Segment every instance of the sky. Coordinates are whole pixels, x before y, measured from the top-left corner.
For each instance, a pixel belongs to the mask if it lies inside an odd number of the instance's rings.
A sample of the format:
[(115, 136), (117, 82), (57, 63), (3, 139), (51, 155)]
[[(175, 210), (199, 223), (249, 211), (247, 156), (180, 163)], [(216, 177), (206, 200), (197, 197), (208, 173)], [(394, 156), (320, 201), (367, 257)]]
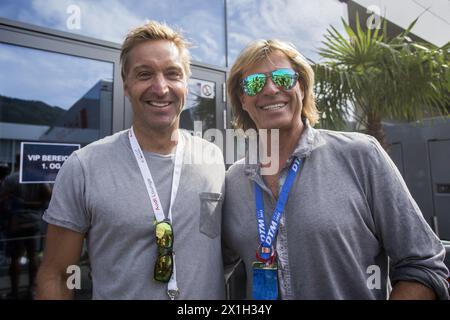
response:
[[(183, 32), (193, 45), (191, 52), (194, 60), (218, 66), (226, 67), (225, 14), (225, 0), (168, 0), (164, 1), (156, 0), (95, 0), (1, 0), (0, 5), (0, 16), (28, 23), (118, 43), (122, 42), (128, 30), (143, 23), (149, 19), (164, 21)], [(339, 28), (341, 15), (346, 17), (346, 5), (334, 0), (226, 0), (227, 17), (229, 64), (233, 62), (239, 51), (252, 40), (259, 38), (277, 37), (293, 42), (305, 55), (314, 60), (318, 58), (316, 50), (328, 26), (332, 24)], [(79, 24), (73, 25), (74, 17), (78, 17)], [(75, 13), (71, 9), (74, 4), (79, 11)]]
[[(342, 18), (347, 19), (347, 5), (335, 0), (226, 0), (227, 30), (225, 30), (225, 2), (221, 0), (145, 0), (1, 0), (0, 5), (0, 17), (113, 42), (120, 44), (130, 29), (143, 23), (149, 18), (166, 22), (177, 30), (181, 30), (192, 44), (191, 53), (195, 61), (226, 68), (226, 45), (228, 45), (228, 66), (232, 64), (241, 50), (250, 42), (257, 39), (279, 38), (293, 43), (303, 55), (315, 62), (321, 61), (317, 52), (326, 31), (331, 25), (342, 31)], [(38, 100), (67, 109), (91, 88), (99, 79), (112, 79), (112, 65), (108, 63), (37, 50), (17, 47), (0, 43), (0, 94), (30, 100)], [(440, 44), (450, 40), (450, 0), (354, 0), (365, 6), (375, 5), (390, 19), (404, 28), (418, 15), (423, 14), (415, 29), (418, 35)], [(73, 4), (78, 11), (73, 11)]]
[[(3, 0), (0, 3), (0, 16), (19, 21), (118, 43), (122, 43), (127, 32), (134, 27), (143, 24), (146, 20), (153, 19), (166, 22), (175, 28), (182, 31), (194, 46), (192, 50), (193, 57), (200, 61), (218, 65), (225, 65), (225, 31), (223, 1), (219, 0), (191, 0), (187, 1), (181, 0), (168, 0), (164, 1), (154, 0), (130, 0), (124, 1), (116, 0)], [(73, 24), (74, 18), (74, 12), (69, 9), (74, 5), (78, 7), (79, 25)]]
[(399, 26), (406, 29), (414, 19), (419, 18), (412, 32), (423, 39), (438, 46), (442, 46), (450, 41), (450, 0), (387, 0), (353, 0), (357, 3), (365, 7), (374, 6), (378, 7), (381, 15)]
[[(145, 1), (131, 0), (1, 0), (0, 5), (0, 16), (30, 24), (114, 42), (120, 44), (130, 29), (143, 23), (148, 19), (154, 19), (166, 22), (174, 28), (183, 32), (192, 45), (191, 51), (193, 60), (226, 68), (225, 31), (225, 2), (221, 0), (171, 0), (163, 1), (149, 0)], [(30, 100), (40, 100), (48, 104), (68, 109), (100, 79), (112, 79), (112, 64), (38, 50), (18, 47), (0, 43), (0, 94)], [(340, 16), (345, 13), (345, 6), (334, 0), (227, 0), (228, 26), (229, 65), (233, 62), (240, 50), (252, 40), (263, 37), (278, 37), (295, 43), (305, 56), (316, 58), (315, 50), (327, 26), (331, 23), (340, 23)]]
[(347, 6), (335, 0), (279, 0), (273, 1), (251, 0), (228, 0), (229, 15), (229, 58), (230, 62), (234, 61), (239, 52), (251, 41), (257, 39), (263, 39), (276, 38), (287, 41), (292, 42), (303, 55), (315, 62), (320, 59), (317, 52), (327, 28), (333, 25), (339, 30), (343, 29), (341, 20), (343, 16), (347, 21)]

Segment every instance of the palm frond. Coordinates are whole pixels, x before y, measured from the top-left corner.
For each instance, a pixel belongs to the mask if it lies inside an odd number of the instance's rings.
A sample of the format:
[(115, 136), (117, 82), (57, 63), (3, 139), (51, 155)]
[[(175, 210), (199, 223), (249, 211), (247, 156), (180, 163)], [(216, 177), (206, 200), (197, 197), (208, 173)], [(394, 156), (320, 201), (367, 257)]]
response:
[(369, 115), (378, 115), (382, 118), (411, 121), (432, 115), (448, 115), (450, 100), (450, 42), (439, 48), (430, 44), (411, 41), (408, 35), (419, 19), (417, 18), (405, 30), (391, 39), (387, 39), (387, 23), (384, 19), (381, 29), (363, 29), (357, 16), (355, 29), (342, 19), (345, 34), (341, 34), (335, 27), (331, 26), (327, 31), (319, 53), (324, 59), (323, 63), (314, 65), (316, 76), (316, 87), (317, 103), (327, 124), (335, 121), (334, 127), (342, 125), (352, 114), (351, 110), (359, 109), (358, 116), (353, 115), (357, 122), (364, 123)]

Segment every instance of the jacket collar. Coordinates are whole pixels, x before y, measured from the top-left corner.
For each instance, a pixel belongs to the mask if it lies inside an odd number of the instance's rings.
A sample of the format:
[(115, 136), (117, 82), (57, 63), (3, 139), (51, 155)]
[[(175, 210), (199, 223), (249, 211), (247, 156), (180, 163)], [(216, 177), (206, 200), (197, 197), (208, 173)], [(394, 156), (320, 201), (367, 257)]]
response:
[[(304, 125), (304, 129), (292, 154), (287, 161), (288, 164), (291, 163), (294, 157), (300, 158), (308, 158), (311, 154), (313, 150), (325, 144), (325, 142), (320, 136), (320, 131), (312, 127), (307, 119), (303, 119)], [(260, 173), (260, 163), (254, 164), (249, 164), (249, 156), (247, 150), (246, 154), (244, 172), (249, 178), (258, 182), (262, 179)]]

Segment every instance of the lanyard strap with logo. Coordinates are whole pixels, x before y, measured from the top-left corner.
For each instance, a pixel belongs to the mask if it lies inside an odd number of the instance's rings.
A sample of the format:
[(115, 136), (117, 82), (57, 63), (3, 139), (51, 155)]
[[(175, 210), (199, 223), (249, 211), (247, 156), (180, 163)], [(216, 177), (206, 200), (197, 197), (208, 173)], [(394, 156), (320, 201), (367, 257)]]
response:
[[(133, 128), (132, 126), (129, 131), (129, 140), (135, 157), (137, 162), (147, 190), (155, 216), (157, 222), (160, 222), (166, 219), (152, 176), (143, 153), (135, 136)], [(167, 219), (172, 223), (172, 208), (178, 189), (181, 173), (184, 147), (182, 134), (178, 133), (178, 142), (176, 150), (174, 162), (175, 162), (174, 167), (172, 182), (171, 194), (169, 210)], [(173, 271), (169, 281), (167, 291), (169, 296), (172, 300), (177, 296), (179, 292), (176, 278), (175, 253), (173, 253)]]
[(253, 299), (260, 300), (277, 300), (278, 294), (277, 267), (275, 250), (273, 246), (273, 242), (278, 230), (280, 221), (291, 189), (296, 176), (300, 169), (302, 163), (300, 159), (294, 158), (285, 181), (283, 185), (268, 229), (266, 229), (263, 198), (263, 192), (260, 186), (255, 181), (255, 194), (256, 210), (259, 239), (260, 244), (256, 252), (257, 261), (253, 263)]

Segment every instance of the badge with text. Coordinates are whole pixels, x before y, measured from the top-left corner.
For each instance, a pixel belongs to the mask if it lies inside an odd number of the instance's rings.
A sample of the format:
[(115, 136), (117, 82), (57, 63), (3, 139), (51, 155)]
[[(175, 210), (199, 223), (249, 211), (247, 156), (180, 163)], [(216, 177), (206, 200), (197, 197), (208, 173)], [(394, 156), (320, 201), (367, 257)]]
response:
[(252, 266), (253, 272), (253, 290), (252, 295), (253, 299), (258, 300), (277, 300), (278, 296), (278, 291), (277, 268), (277, 263), (268, 264), (261, 262), (253, 262)]
[(275, 260), (276, 256), (276, 252), (273, 246), (269, 247), (261, 245), (260, 245), (257, 250), (256, 253), (256, 259), (260, 262), (269, 263), (273, 263)]

